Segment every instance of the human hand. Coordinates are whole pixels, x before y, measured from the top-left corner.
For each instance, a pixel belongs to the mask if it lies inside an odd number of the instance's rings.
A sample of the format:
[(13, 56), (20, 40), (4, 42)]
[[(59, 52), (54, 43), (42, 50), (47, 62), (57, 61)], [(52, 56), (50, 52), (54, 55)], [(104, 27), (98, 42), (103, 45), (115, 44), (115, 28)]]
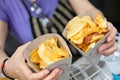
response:
[(107, 38), (105, 42), (105, 43), (102, 44), (98, 49), (98, 53), (99, 53), (105, 56), (109, 56), (110, 54), (115, 53), (113, 52), (117, 50), (117, 46), (115, 38), (116, 38), (117, 31), (115, 27), (109, 22), (107, 22), (107, 26), (111, 27), (111, 31), (112, 30), (110, 34)]
[(51, 72), (48, 70), (43, 70), (37, 73), (33, 73), (32, 71), (26, 63), (25, 60), (24, 54), (23, 54), (25, 49), (29, 44), (30, 42), (26, 44), (22, 46), (21, 46), (18, 48), (10, 59), (6, 61), (4, 69), (6, 74), (11, 77), (19, 80), (57, 80), (60, 75), (62, 72), (63, 71), (58, 68), (56, 68)]

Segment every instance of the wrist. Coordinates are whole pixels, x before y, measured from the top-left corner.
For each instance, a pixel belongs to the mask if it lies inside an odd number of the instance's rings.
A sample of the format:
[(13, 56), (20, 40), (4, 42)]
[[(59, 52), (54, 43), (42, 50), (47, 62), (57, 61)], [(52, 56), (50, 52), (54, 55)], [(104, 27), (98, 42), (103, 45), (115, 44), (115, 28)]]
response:
[(2, 72), (4, 76), (12, 80), (14, 80), (14, 78), (12, 78), (6, 74), (5, 67), (6, 63), (9, 58), (8, 57), (4, 59), (2, 64), (1, 67)]
[(94, 18), (94, 16), (95, 18), (97, 14), (102, 14), (100, 15), (104, 16), (102, 12), (99, 10), (95, 8), (92, 9), (87, 12), (90, 16)]
[(5, 57), (1, 59), (0, 60), (0, 73), (2, 70), (3, 63), (6, 58), (7, 58), (9, 57)]

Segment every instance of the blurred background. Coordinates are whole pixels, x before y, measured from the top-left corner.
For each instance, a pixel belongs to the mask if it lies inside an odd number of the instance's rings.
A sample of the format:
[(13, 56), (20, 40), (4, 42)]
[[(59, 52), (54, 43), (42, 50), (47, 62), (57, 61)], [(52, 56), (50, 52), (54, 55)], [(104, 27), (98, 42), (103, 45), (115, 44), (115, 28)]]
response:
[(9, 32), (7, 38), (6, 42), (7, 42), (5, 46), (5, 50), (8, 55), (9, 56), (13, 55), (11, 54), (14, 53), (15, 49), (22, 44), (19, 43), (21, 42), (18, 42)]

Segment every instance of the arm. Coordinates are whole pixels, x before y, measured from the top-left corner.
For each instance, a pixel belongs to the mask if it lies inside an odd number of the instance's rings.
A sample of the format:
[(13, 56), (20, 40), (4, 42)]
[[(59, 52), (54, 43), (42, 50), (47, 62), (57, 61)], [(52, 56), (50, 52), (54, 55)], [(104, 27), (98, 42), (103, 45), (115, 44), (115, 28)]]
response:
[(92, 16), (93, 18), (97, 13), (101, 13), (102, 15), (102, 12), (96, 8), (87, 0), (69, 0), (70, 3), (75, 11), (78, 15), (83, 15), (87, 14)]
[[(0, 22), (0, 66), (3, 61), (7, 56), (4, 51), (4, 45), (5, 43), (8, 30), (7, 24), (1, 21)], [(1, 66), (0, 68), (0, 73), (1, 71)]]
[[(71, 4), (76, 13), (81, 16), (84, 15), (89, 15), (94, 18), (95, 17), (97, 13), (101, 13), (103, 15), (101, 11), (96, 8), (87, 0), (69, 0), (69, 1)], [(113, 52), (117, 50), (117, 45), (115, 39), (117, 31), (115, 27), (109, 22), (107, 22), (107, 26), (110, 26), (111, 28), (111, 33), (107, 38), (105, 42), (106, 43), (104, 43), (98, 48), (98, 52), (103, 55), (106, 56), (111, 55), (109, 54), (115, 53)]]

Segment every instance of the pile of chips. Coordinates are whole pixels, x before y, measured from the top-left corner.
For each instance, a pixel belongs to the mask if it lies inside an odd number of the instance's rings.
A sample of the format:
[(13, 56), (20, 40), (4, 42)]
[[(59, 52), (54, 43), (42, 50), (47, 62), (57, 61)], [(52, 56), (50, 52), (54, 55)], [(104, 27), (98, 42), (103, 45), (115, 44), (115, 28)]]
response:
[(0, 80), (12, 80), (8, 78), (1, 78), (0, 76)]
[(49, 39), (43, 42), (35, 49), (30, 53), (30, 61), (34, 63), (36, 66), (36, 68), (40, 70), (53, 63), (59, 60), (61, 60), (65, 58), (68, 58), (69, 57), (69, 53), (68, 53), (67, 49), (64, 48), (60, 46), (59, 48), (58, 43), (58, 38), (49, 38)]
[(93, 19), (89, 16), (88, 15), (81, 17), (77, 16), (72, 19), (73, 20), (70, 20), (66, 26), (66, 30), (67, 34), (66, 36), (69, 41), (70, 41), (78, 47), (83, 51), (86, 53), (92, 48), (93, 48), (98, 41), (102, 38), (103, 38), (106, 33), (110, 31), (108, 30), (107, 26), (106, 21), (103, 17), (103, 16), (99, 14)]

